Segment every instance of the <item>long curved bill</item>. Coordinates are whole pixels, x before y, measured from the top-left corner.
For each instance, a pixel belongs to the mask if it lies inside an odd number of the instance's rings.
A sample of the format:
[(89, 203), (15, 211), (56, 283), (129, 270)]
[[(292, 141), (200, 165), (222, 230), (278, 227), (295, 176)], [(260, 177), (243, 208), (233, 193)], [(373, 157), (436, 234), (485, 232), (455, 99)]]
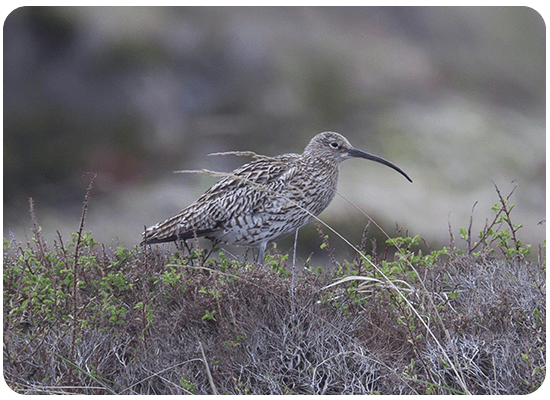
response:
[(371, 154), (356, 148), (351, 148), (348, 152), (349, 156), (352, 157), (362, 158), (380, 163), (385, 165), (395, 170), (404, 176), (409, 182), (413, 182), (411, 178), (400, 168), (394, 164), (381, 157)]

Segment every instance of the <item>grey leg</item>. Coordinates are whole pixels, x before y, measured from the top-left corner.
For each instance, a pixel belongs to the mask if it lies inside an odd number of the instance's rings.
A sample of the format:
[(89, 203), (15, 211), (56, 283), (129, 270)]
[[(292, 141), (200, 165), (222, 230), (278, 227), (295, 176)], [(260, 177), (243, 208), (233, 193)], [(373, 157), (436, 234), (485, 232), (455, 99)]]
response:
[(265, 258), (265, 253), (267, 245), (267, 242), (263, 242), (265, 243), (261, 243), (258, 247), (257, 263), (263, 266), (264, 266)]

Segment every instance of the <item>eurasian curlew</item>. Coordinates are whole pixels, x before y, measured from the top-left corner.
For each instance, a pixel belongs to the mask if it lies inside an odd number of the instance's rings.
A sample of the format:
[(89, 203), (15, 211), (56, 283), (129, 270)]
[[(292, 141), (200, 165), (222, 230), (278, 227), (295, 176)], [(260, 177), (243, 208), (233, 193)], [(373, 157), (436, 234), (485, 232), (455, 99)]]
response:
[(322, 132), (313, 137), (302, 154), (285, 154), (274, 157), (258, 156), (252, 161), (227, 174), (189, 206), (170, 218), (146, 229), (143, 235), (144, 239), (141, 244), (151, 244), (190, 239), (196, 237), (205, 237), (215, 242), (223, 242), (227, 244), (258, 247), (257, 263), (263, 264), (266, 247), (268, 243), (297, 231), (325, 209), (334, 198), (337, 186), (339, 164), (346, 159), (357, 157), (379, 162), (401, 173), (407, 180), (412, 181), (405, 172), (391, 162), (353, 147), (345, 137), (335, 132)]

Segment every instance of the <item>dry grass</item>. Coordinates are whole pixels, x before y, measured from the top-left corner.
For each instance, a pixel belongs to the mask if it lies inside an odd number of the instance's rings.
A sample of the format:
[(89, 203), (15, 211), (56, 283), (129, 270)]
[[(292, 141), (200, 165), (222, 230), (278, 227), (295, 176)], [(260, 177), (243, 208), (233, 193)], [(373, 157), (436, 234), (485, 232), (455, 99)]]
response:
[(51, 246), (43, 240), (34, 213), (35, 236), (25, 244), (4, 241), (4, 379), (14, 391), (24, 394), (80, 393), (85, 394), (415, 394), (523, 394), (535, 391), (545, 378), (545, 259), (542, 249), (539, 261), (528, 261), (519, 251), (512, 254), (490, 252), (488, 247), (478, 253), (462, 254), (454, 246), (424, 255), (415, 249), (415, 238), (400, 237), (401, 257), (372, 254), (368, 257), (376, 268), (363, 258), (337, 265), (327, 273), (305, 266), (293, 280), (285, 256), (272, 255), (264, 268), (233, 260), (208, 257), (207, 251), (172, 252), (168, 247), (108, 248), (94, 241), (90, 233), (81, 230), (66, 244), (60, 236)]

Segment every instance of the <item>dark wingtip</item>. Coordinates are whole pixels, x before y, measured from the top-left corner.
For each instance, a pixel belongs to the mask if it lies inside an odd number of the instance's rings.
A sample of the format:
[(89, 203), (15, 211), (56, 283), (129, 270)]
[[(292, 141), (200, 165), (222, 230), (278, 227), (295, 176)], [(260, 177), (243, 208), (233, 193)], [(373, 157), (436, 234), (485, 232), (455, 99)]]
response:
[(205, 229), (194, 231), (189, 231), (182, 233), (178, 234), (174, 234), (170, 236), (158, 238), (156, 237), (152, 237), (144, 239), (140, 244), (140, 246), (155, 244), (159, 244), (183, 240), (191, 239), (195, 237), (202, 237), (209, 234), (209, 233), (213, 232), (221, 226), (221, 222), (216, 224), (216, 229)]
[(140, 246), (155, 244), (158, 244), (172, 242), (178, 240), (178, 236), (177, 235), (174, 235), (167, 237), (159, 239), (160, 238), (152, 238), (143, 240), (140, 244)]

